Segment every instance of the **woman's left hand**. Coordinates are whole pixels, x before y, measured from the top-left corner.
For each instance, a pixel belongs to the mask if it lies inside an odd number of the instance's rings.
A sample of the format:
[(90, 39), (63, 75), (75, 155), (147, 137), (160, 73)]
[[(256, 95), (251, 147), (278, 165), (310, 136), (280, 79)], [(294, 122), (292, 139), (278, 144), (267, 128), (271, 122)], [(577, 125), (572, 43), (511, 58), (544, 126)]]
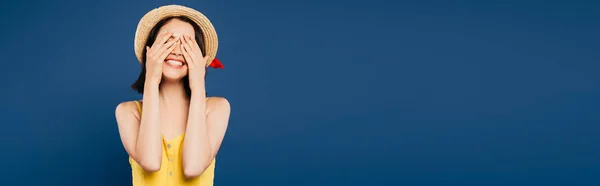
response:
[(188, 35), (184, 35), (181, 39), (181, 50), (185, 59), (187, 63), (188, 69), (190, 88), (193, 90), (202, 86), (204, 86), (204, 76), (206, 72), (206, 68), (207, 58), (203, 57), (202, 52), (194, 37)]

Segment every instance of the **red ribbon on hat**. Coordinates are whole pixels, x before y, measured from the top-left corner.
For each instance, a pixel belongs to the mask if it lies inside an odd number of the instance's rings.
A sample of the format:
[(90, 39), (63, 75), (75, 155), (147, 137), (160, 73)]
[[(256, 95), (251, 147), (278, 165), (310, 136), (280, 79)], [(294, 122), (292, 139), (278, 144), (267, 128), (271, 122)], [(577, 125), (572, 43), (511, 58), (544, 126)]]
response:
[(211, 63), (210, 66), (213, 68), (224, 68), (223, 64), (215, 57)]

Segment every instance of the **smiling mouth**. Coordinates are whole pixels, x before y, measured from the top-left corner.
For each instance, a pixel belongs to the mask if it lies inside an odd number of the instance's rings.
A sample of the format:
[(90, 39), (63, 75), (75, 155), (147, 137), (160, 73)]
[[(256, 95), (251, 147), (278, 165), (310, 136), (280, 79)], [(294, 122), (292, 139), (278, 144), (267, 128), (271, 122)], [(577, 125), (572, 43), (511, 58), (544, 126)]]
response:
[(173, 66), (182, 66), (185, 64), (181, 61), (175, 60), (166, 60), (166, 63)]

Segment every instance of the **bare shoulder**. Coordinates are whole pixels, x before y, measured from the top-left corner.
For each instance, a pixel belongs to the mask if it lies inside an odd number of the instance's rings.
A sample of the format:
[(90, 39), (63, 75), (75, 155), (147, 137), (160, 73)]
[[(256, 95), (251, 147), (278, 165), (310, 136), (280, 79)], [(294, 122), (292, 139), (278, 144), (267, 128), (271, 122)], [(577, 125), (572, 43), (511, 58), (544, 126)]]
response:
[(207, 106), (211, 108), (218, 109), (225, 109), (229, 110), (231, 106), (230, 105), (229, 101), (225, 98), (223, 97), (209, 97), (207, 100)]
[(214, 113), (220, 115), (228, 116), (231, 108), (229, 101), (226, 98), (222, 97), (209, 97), (206, 102), (209, 115), (210, 113)]
[(138, 107), (135, 101), (126, 101), (118, 104), (115, 110), (115, 117), (116, 115), (117, 119), (122, 118), (129, 116), (134, 116), (137, 118), (139, 118), (140, 113), (139, 115)]

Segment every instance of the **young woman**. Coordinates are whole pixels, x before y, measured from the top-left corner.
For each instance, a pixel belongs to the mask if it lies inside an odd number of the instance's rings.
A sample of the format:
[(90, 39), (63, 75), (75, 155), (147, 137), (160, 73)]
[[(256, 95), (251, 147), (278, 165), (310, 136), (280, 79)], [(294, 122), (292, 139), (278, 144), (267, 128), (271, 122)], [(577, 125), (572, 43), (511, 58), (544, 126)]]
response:
[(213, 185), (215, 158), (227, 129), (230, 113), (229, 101), (221, 97), (207, 97), (205, 86), (206, 67), (222, 68), (220, 62), (215, 58), (217, 47), (216, 33), (209, 20), (199, 12), (187, 7), (176, 5), (170, 5), (157, 8), (149, 12), (141, 19), (136, 32), (135, 45), (136, 56), (142, 65), (141, 73), (137, 81), (131, 87), (143, 95), (143, 99), (120, 103), (116, 108), (115, 114), (122, 143), (129, 156), (134, 186), (142, 185), (147, 186), (158, 185), (162, 186), (175, 185)]

